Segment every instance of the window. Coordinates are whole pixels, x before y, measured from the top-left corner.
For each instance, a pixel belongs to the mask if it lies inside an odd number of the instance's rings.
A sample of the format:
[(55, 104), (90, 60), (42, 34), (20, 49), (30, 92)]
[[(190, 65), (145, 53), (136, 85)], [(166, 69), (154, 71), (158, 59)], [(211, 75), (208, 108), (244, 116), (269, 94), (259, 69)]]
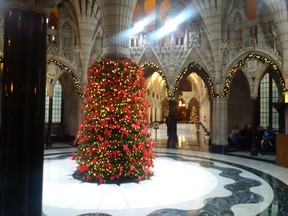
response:
[[(53, 101), (52, 104), (52, 124), (57, 124), (61, 123), (62, 115), (62, 87), (58, 80), (54, 87)], [(49, 98), (50, 97), (46, 96), (45, 109), (45, 123), (48, 123), (49, 119)]]
[(135, 38), (131, 38), (130, 41), (130, 47), (139, 47), (139, 38), (133, 37)]
[(260, 97), (260, 125), (264, 127), (264, 128), (269, 125), (271, 125), (274, 130), (279, 130), (279, 115), (277, 111), (277, 110), (272, 107), (272, 103), (277, 101), (279, 98), (278, 90), (275, 82), (271, 77), (269, 74), (266, 74), (261, 81), (260, 86), (259, 99)]
[(177, 37), (179, 38), (175, 38), (175, 44), (178, 45), (184, 45), (184, 37)]

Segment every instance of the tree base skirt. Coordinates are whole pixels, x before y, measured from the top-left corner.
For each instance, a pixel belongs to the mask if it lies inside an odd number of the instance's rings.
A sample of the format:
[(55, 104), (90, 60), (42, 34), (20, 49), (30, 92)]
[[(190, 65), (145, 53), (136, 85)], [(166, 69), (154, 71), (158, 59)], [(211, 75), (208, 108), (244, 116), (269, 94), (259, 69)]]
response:
[(115, 184), (119, 185), (125, 183), (133, 183), (131, 182), (137, 183), (144, 180), (150, 179), (154, 174), (151, 170), (146, 176), (144, 176), (140, 181), (138, 177), (134, 176), (125, 177), (121, 177), (118, 179), (112, 179), (114, 180), (108, 179), (103, 179), (106, 181), (102, 183), (100, 183), (99, 179), (93, 178), (89, 180), (86, 179), (84, 174), (77, 170), (72, 174), (72, 175), (74, 179), (76, 179), (83, 182), (93, 183), (100, 184)]

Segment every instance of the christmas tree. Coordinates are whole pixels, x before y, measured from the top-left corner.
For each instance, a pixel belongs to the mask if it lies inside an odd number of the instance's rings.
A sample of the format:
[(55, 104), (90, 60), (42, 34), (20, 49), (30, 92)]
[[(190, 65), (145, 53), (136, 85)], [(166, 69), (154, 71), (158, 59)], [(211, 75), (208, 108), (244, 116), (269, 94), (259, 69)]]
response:
[(100, 183), (111, 182), (138, 181), (148, 178), (152, 175), (150, 168), (153, 167), (153, 161), (156, 155), (152, 152), (154, 145), (150, 140), (150, 135), (148, 131), (149, 124), (148, 119), (148, 110), (149, 106), (145, 97), (146, 89), (142, 69), (135, 63), (128, 60), (117, 60), (103, 59), (92, 64), (88, 72), (88, 77), (87, 88), (85, 93), (86, 99), (82, 104), (83, 114), (79, 129), (74, 144), (78, 146), (77, 151), (72, 157), (78, 165), (73, 177), (84, 181)]
[(198, 124), (200, 122), (198, 120), (199, 118), (197, 114), (197, 110), (195, 106), (192, 106), (190, 115), (190, 119), (189, 122), (194, 124)]

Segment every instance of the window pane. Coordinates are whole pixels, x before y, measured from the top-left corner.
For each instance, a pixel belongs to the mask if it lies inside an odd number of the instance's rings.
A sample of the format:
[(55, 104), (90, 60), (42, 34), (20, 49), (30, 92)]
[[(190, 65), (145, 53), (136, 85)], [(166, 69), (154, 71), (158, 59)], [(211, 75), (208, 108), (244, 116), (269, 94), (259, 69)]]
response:
[(49, 97), (47, 95), (47, 91), (46, 89), (46, 93), (45, 108), (45, 123), (48, 123), (49, 113)]
[[(269, 74), (266, 74), (261, 81), (260, 86), (260, 124), (264, 127), (268, 126), (266, 125), (270, 125), (272, 126), (274, 130), (279, 130), (279, 115), (277, 111), (273, 107), (271, 112), (272, 103), (278, 101), (279, 97), (278, 89), (274, 80), (269, 78)], [(272, 98), (269, 98), (269, 94), (271, 91)], [(273, 82), (271, 86), (269, 82)], [(271, 121), (273, 122), (269, 122), (269, 119), (273, 120)], [(272, 89), (268, 87), (272, 86)]]
[[(53, 101), (52, 112), (52, 123), (57, 124), (57, 123), (61, 123), (62, 109), (62, 87), (58, 80), (54, 87)], [(49, 113), (49, 98), (50, 97), (46, 96), (45, 106), (45, 123), (48, 123)], [(46, 91), (46, 95), (47, 95), (47, 89)]]
[(53, 104), (52, 119), (52, 123), (61, 123), (62, 105), (62, 88), (59, 82), (60, 81), (57, 81), (54, 87)]

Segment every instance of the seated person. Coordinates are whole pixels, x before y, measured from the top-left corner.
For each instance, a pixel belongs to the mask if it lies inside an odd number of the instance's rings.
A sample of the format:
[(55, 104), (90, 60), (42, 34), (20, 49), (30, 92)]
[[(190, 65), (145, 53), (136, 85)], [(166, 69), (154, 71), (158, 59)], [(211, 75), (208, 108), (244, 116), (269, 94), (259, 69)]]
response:
[(263, 134), (263, 138), (261, 142), (262, 154), (266, 154), (267, 150), (270, 149), (271, 149), (273, 153), (274, 151), (274, 145), (275, 135), (274, 131), (273, 131), (271, 126), (267, 126), (267, 128), (264, 132)]
[(236, 148), (234, 147), (238, 148), (239, 146), (240, 135), (239, 126), (237, 125), (235, 125), (232, 130), (228, 137), (228, 143), (229, 147)]

